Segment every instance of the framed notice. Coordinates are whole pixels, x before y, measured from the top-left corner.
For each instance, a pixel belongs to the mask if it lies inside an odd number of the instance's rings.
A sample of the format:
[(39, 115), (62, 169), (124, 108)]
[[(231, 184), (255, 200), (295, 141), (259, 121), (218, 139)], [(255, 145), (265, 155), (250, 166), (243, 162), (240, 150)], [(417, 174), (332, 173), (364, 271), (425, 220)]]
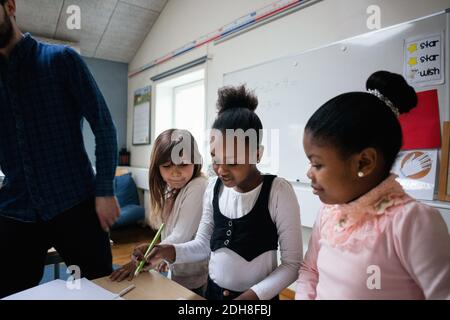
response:
[(442, 84), (445, 82), (444, 75), (445, 71), (444, 60), (444, 53), (443, 32), (426, 36), (410, 38), (405, 40), (404, 49), (404, 76), (411, 85), (416, 86), (428, 86)]
[(151, 98), (151, 85), (146, 87), (142, 88), (135, 91), (133, 105), (133, 132), (132, 145), (145, 145), (150, 144), (150, 130)]

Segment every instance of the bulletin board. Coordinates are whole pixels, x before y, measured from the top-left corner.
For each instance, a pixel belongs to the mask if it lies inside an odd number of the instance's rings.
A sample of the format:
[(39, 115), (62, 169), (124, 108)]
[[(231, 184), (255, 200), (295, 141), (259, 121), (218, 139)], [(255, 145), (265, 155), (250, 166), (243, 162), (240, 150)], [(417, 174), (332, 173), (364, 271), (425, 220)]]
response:
[(135, 91), (133, 103), (133, 130), (132, 145), (145, 145), (150, 144), (150, 138), (151, 96), (151, 86), (146, 86), (148, 87), (141, 88)]

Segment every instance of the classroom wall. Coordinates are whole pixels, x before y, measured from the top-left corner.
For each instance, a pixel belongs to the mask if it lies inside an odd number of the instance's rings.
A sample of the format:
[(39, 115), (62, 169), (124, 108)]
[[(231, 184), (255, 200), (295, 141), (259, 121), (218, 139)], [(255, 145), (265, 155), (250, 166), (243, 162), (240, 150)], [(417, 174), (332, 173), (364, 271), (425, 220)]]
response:
[[(206, 92), (207, 126), (212, 123), (216, 114), (215, 104), (218, 90), (223, 84), (223, 74), (270, 60), (299, 53), (337, 41), (371, 31), (367, 27), (367, 8), (371, 5), (378, 5), (381, 10), (381, 28), (386, 27), (434, 13), (450, 7), (450, 0), (323, 0), (318, 3), (266, 24), (218, 44), (210, 43), (139, 74), (129, 79), (128, 94), (127, 143), (131, 150), (131, 165), (135, 167), (148, 167), (150, 157), (151, 145), (143, 146), (132, 146), (132, 111), (133, 93), (136, 89), (149, 84), (151, 77), (205, 55), (211, 57), (206, 64)], [(132, 71), (201, 36), (216, 30), (221, 27), (250, 12), (275, 2), (275, 0), (253, 0), (249, 1), (235, 0), (170, 0), (148, 35), (134, 58), (129, 65), (129, 70)], [(154, 99), (152, 109), (152, 119), (154, 119)]]
[[(151, 146), (132, 146), (132, 111), (133, 93), (136, 89), (149, 84), (151, 77), (205, 55), (209, 56), (206, 66), (206, 93), (207, 127), (212, 123), (216, 115), (217, 90), (223, 85), (223, 74), (274, 59), (299, 53), (350, 37), (369, 32), (366, 22), (368, 18), (367, 9), (369, 5), (378, 5), (381, 10), (381, 24), (382, 28), (418, 18), (450, 8), (450, 0), (324, 0), (218, 44), (210, 43), (139, 74), (129, 79), (128, 90), (127, 144), (131, 151), (131, 165), (135, 167), (148, 167), (150, 156)], [(274, 2), (276, 0), (253, 0), (249, 1), (235, 0), (169, 0), (166, 6), (129, 66), (130, 72), (205, 34), (210, 33), (244, 15)], [(304, 186), (297, 186), (296, 191), (298, 196), (304, 192), (303, 199), (308, 200), (312, 194), (306, 193)], [(318, 202), (306, 201), (306, 211), (315, 212)], [(302, 215), (307, 225), (312, 225), (314, 216)], [(154, 119), (154, 96), (153, 94), (152, 119)]]
[[(118, 142), (118, 148), (126, 147), (127, 127), (127, 110), (128, 64), (115, 62), (99, 59), (82, 57), (83, 58), (94, 77), (107, 103), (117, 130)], [(95, 165), (95, 138), (87, 121), (85, 120), (83, 130), (84, 142), (90, 159), (93, 165)]]
[[(212, 123), (215, 116), (215, 103), (218, 89), (222, 86), (223, 74), (273, 59), (298, 53), (370, 31), (365, 24), (367, 19), (366, 8), (371, 5), (378, 5), (381, 9), (381, 28), (428, 15), (450, 7), (450, 0), (324, 0), (311, 6), (216, 45), (211, 43), (133, 77), (129, 81), (128, 97), (127, 144), (131, 149), (132, 154), (131, 161), (132, 166), (143, 167), (148, 166), (151, 146), (131, 146), (132, 114), (133, 91), (150, 83), (150, 77), (207, 54), (212, 58), (207, 63), (206, 86), (206, 99), (208, 124)], [(129, 66), (130, 72), (201, 36), (213, 31), (230, 22), (254, 10), (275, 2), (275, 0), (253, 0), (249, 1), (235, 0), (169, 0), (166, 6)]]

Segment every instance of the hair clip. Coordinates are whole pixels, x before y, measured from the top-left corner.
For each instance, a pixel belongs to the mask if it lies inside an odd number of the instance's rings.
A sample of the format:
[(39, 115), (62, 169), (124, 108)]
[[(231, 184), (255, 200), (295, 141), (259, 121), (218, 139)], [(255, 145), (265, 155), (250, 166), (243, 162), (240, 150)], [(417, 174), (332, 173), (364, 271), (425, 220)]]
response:
[(400, 115), (400, 113), (397, 107), (386, 97), (382, 94), (381, 94), (379, 90), (375, 89), (368, 89), (367, 92), (377, 97), (378, 98), (387, 105), (396, 116), (397, 117), (401, 116)]

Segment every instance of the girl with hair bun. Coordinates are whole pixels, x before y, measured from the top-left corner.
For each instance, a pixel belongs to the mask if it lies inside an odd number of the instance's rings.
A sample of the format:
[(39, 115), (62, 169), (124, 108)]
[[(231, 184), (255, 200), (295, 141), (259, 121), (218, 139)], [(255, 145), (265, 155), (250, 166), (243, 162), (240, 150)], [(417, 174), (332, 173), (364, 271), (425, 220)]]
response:
[(308, 173), (313, 191), (324, 204), (320, 211), (313, 229), (307, 252), (299, 274), (296, 299), (450, 299), (450, 239), (446, 225), (438, 211), (409, 197), (396, 180), (396, 176), (390, 173), (393, 164), (402, 145), (402, 132), (397, 116), (408, 112), (417, 105), (417, 97), (413, 88), (408, 85), (402, 76), (385, 71), (378, 71), (370, 76), (366, 84), (367, 92), (351, 92), (340, 95), (327, 102), (315, 112), (306, 125), (303, 143), (305, 152), (312, 163)]
[[(218, 177), (212, 178), (206, 190), (203, 202), (203, 215), (194, 241), (172, 245), (167, 244), (158, 246), (153, 250), (147, 260), (150, 265), (156, 265), (162, 258), (176, 265), (180, 263), (194, 262), (210, 257), (209, 266), (209, 275), (206, 298), (213, 300), (261, 300), (278, 299), (278, 294), (296, 280), (302, 257), (302, 243), (299, 205), (292, 187), (286, 180), (272, 175), (264, 175), (257, 168), (257, 163), (262, 156), (263, 149), (261, 144), (262, 124), (255, 112), (258, 102), (257, 98), (243, 86), (239, 87), (226, 87), (220, 90), (218, 102), (219, 112), (213, 126), (213, 132), (211, 136), (211, 154), (213, 162), (213, 168)], [(282, 263), (278, 265), (277, 250), (280, 245)], [(142, 259), (144, 251), (134, 253), (138, 259)]]

